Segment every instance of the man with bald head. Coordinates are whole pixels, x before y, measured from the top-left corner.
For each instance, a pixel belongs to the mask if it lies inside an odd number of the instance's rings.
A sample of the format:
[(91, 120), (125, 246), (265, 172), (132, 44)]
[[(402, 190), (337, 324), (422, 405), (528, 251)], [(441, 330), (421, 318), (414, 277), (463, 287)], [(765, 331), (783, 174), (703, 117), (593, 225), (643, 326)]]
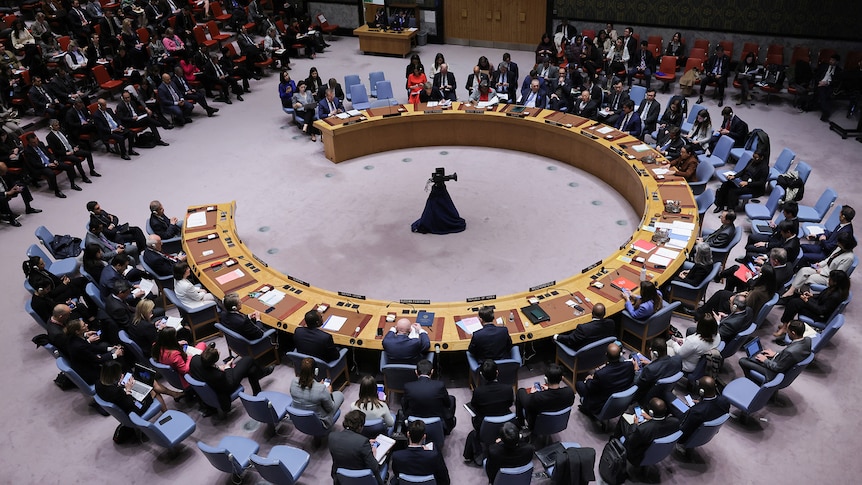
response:
[(621, 346), (616, 343), (610, 343), (607, 348), (607, 362), (588, 375), (584, 380), (576, 383), (577, 394), (582, 397), (579, 409), (586, 414), (593, 416), (599, 413), (611, 394), (627, 389), (634, 383), (634, 367), (632, 362), (621, 359)]
[(180, 91), (175, 87), (170, 74), (164, 73), (162, 76), (162, 83), (158, 86), (157, 93), (159, 102), (163, 113), (172, 117), (174, 124), (178, 126), (182, 126), (186, 123), (192, 123), (190, 115), (195, 106), (187, 102), (184, 97), (185, 93)]
[(426, 331), (417, 323), (413, 322), (406, 318), (400, 318), (385, 336), (382, 343), (387, 359), (389, 363), (406, 363), (411, 364), (416, 363), (421, 360), (428, 351), (430, 347), (430, 341)]
[(155, 274), (160, 277), (165, 277), (173, 275), (173, 269), (175, 264), (186, 259), (186, 254), (177, 255), (164, 252), (161, 237), (155, 234), (152, 234), (147, 236), (147, 246), (142, 255), (142, 259)]
[(48, 341), (61, 352), (61, 354), (66, 355), (66, 345), (67, 341), (64, 331), (66, 325), (70, 319), (71, 314), (71, 310), (69, 306), (65, 304), (57, 304), (54, 308), (51, 316), (47, 323), (46, 329), (48, 337)]
[(448, 64), (444, 63), (440, 65), (440, 71), (433, 76), (433, 86), (439, 90), (445, 99), (453, 101), (457, 101), (456, 88), (456, 80), (454, 74), (448, 71)]
[(620, 419), (613, 437), (624, 437), (624, 446), (627, 452), (628, 461), (636, 466), (642, 462), (646, 451), (655, 439), (665, 437), (679, 430), (679, 421), (673, 416), (669, 415), (666, 403), (661, 399), (656, 397), (650, 400), (640, 415), (635, 415), (634, 421), (630, 424), (626, 419)]
[(93, 118), (100, 137), (108, 146), (108, 140), (114, 140), (122, 159), (127, 160), (131, 160), (130, 155), (140, 155), (134, 149), (134, 141), (136, 136), (133, 132), (122, 125), (119, 118), (111, 109), (107, 107), (107, 101), (103, 98), (98, 98), (98, 108), (93, 115)]
[(711, 376), (705, 376), (695, 382), (696, 393), (701, 397), (695, 401), (695, 405), (688, 410), (682, 418), (679, 429), (683, 432), (679, 442), (684, 443), (694, 432), (699, 427), (704, 423), (717, 418), (729, 412), (729, 401), (723, 396), (718, 394), (715, 381)]
[(555, 335), (554, 339), (559, 342), (576, 351), (589, 344), (603, 339), (615, 335), (615, 324), (612, 319), (605, 318), (606, 312), (605, 304), (597, 303), (592, 307), (592, 321), (579, 325), (571, 332), (564, 334)]

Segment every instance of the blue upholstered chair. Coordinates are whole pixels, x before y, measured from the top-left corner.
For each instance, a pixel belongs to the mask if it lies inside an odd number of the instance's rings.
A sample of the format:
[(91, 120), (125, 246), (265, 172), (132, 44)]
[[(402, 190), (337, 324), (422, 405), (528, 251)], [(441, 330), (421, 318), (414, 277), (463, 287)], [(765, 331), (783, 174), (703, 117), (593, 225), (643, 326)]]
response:
[(550, 438), (550, 436), (564, 431), (567, 427), (570, 416), (571, 416), (572, 406), (567, 407), (556, 411), (546, 411), (539, 413), (536, 417), (534, 425), (531, 433), (546, 443)]
[(165, 287), (162, 291), (167, 299), (176, 306), (183, 320), (187, 325), (191, 332), (193, 340), (192, 344), (216, 336), (220, 332), (212, 325), (218, 321), (218, 315), (215, 301), (208, 301), (196, 307), (188, 307), (179, 300), (173, 290)]
[(602, 410), (594, 417), (604, 431), (607, 426), (607, 422), (612, 419), (619, 417), (625, 412), (632, 401), (638, 389), (638, 385), (634, 385), (627, 389), (614, 393), (610, 396), (603, 406)]
[(827, 188), (821, 195), (816, 202), (814, 206), (799, 205), (798, 219), (800, 223), (809, 222), (813, 222), (818, 223), (822, 221), (830, 207), (832, 206), (837, 199), (837, 192), (831, 188)]
[(131, 351), (135, 358), (138, 363), (145, 366), (148, 362), (149, 358), (145, 356), (142, 350), (138, 344), (133, 340), (131, 338), (125, 330), (119, 330), (119, 338), (122, 343), (124, 347)]
[(149, 359), (150, 365), (163, 377), (166, 379), (170, 386), (177, 390), (183, 390), (184, 388), (181, 377), (173, 368), (168, 365), (162, 364), (151, 357)]
[[(516, 388), (518, 381), (518, 370), (522, 365), (522, 359), (519, 347), (513, 345), (510, 351), (509, 357), (505, 359), (495, 360), (498, 367), (498, 376), (497, 381), (506, 384), (510, 384)], [(476, 359), (468, 350), (466, 356), (470, 370), (469, 377), (469, 382), (471, 389), (479, 386), (485, 382), (480, 373), (481, 362)]]
[(196, 429), (196, 425), (193, 419), (184, 413), (174, 410), (169, 410), (157, 418), (155, 422), (151, 422), (144, 419), (133, 413), (129, 415), (129, 417), (134, 426), (138, 428), (149, 438), (151, 442), (167, 449), (171, 452), (175, 451), (182, 441), (193, 433)]
[(278, 425), (287, 415), (287, 409), (292, 403), (292, 399), (290, 395), (275, 391), (263, 391), (253, 396), (240, 391), (239, 395), (240, 399), (249, 416), (256, 421), (266, 424), (274, 431)]
[(725, 413), (717, 418), (703, 423), (687, 438), (685, 442), (679, 442), (680, 446), (687, 452), (692, 449), (707, 444), (718, 432), (723, 424), (729, 419), (730, 415), (729, 413)]
[(763, 408), (776, 391), (778, 386), (784, 378), (784, 374), (779, 373), (771, 380), (765, 383), (761, 384), (756, 383), (746, 377), (739, 377), (728, 383), (723, 392), (723, 396), (729, 400), (732, 405), (742, 411), (743, 417), (747, 417)]
[(229, 348), (235, 353), (240, 356), (253, 359), (262, 367), (270, 365), (276, 365), (280, 363), (279, 353), (277, 348), (273, 342), (273, 336), (276, 332), (276, 329), (270, 328), (264, 332), (260, 338), (250, 341), (238, 333), (226, 327), (220, 323), (216, 323), (215, 328), (221, 332), (225, 337)]
[(231, 474), (232, 481), (236, 479), (241, 481), (243, 473), (251, 466), (250, 459), (251, 455), (258, 452), (259, 448), (259, 444), (252, 440), (244, 437), (236, 436), (226, 436), (215, 446), (208, 445), (202, 441), (197, 441), (197, 446), (215, 468), (223, 472)]
[[(622, 331), (621, 341), (627, 346), (638, 351), (643, 354), (648, 354), (647, 348), (649, 340), (658, 336), (663, 335), (668, 331), (672, 314), (681, 304), (679, 301), (669, 303), (665, 302), (660, 309), (651, 316), (645, 320), (639, 320), (635, 319), (625, 310), (621, 311)], [(631, 339), (627, 339), (626, 336), (631, 336)]]
[[(313, 437), (313, 445), (319, 444), (321, 438), (328, 435), (332, 430), (332, 428), (325, 428), (320, 419), (312, 410), (303, 410), (287, 406), (287, 412), (291, 421), (295, 428), (302, 433)], [(333, 418), (333, 422), (337, 421), (341, 414), (339, 409)]]
[[(670, 290), (667, 296), (670, 301), (681, 302), (680, 310), (683, 305), (696, 311), (704, 299), (706, 292), (708, 286), (717, 275), (721, 268), (722, 262), (715, 262), (707, 276), (697, 285), (692, 285), (683, 281), (673, 279), (670, 283)], [(693, 318), (693, 315), (681, 311), (675, 312), (678, 315)], [(689, 269), (693, 264), (686, 262), (683, 266), (684, 269)]]
[(436, 449), (443, 453), (443, 448), (445, 441), (445, 434), (442, 420), (438, 417), (426, 417), (408, 416), (407, 420), (408, 423), (419, 420), (423, 421), (426, 427), (426, 436), (428, 441), (431, 441)]
[(607, 337), (607, 338), (591, 343), (576, 351), (565, 345), (555, 340), (556, 348), (556, 363), (562, 366), (572, 372), (572, 376), (571, 380), (566, 374), (563, 378), (570, 388), (574, 388), (574, 381), (579, 380), (579, 377), (594, 369), (605, 362), (606, 356), (607, 345), (617, 340), (616, 337)]
[(492, 485), (529, 485), (531, 481), (534, 467), (532, 463), (530, 463), (519, 467), (503, 468), (499, 469), (494, 481)]
[[(94, 399), (97, 405), (98, 405), (117, 420), (121, 426), (138, 429), (132, 422), (129, 416), (129, 413), (126, 413), (114, 404), (103, 400), (98, 395), (94, 395)], [(160, 412), (160, 402), (154, 399), (141, 417), (146, 420), (150, 420)]]
[(696, 180), (688, 183), (689, 186), (693, 194), (698, 195), (702, 194), (706, 188), (707, 183), (710, 181), (716, 172), (715, 168), (713, 165), (706, 163), (698, 163), (696, 170)]
[(774, 164), (770, 169), (768, 177), (768, 181), (777, 180), (777, 176), (787, 172), (796, 156), (795, 152), (788, 148), (784, 148), (777, 158)]
[(353, 109), (359, 110), (363, 110), (368, 108), (370, 104), (366, 90), (364, 85), (360, 84), (357, 84), (350, 87), (351, 96)]
[(78, 265), (77, 258), (74, 257), (61, 259), (54, 261), (38, 244), (31, 244), (26, 253), (27, 257), (38, 256), (44, 261), (46, 270), (59, 277), (68, 276), (72, 276), (78, 272)]
[[(188, 374), (184, 377), (186, 381), (194, 390), (203, 403), (212, 408), (216, 409), (219, 416), (223, 416), (230, 409), (222, 409), (218, 396), (215, 391), (210, 385), (202, 381), (199, 381)], [(231, 402), (237, 399), (240, 393), (244, 391), (243, 385), (239, 385), (233, 392), (230, 397)]]
[(346, 98), (349, 102), (351, 99), (350, 87), (354, 85), (361, 84), (360, 76), (353, 74), (349, 75), (345, 75), (344, 80), (344, 89)]
[(641, 462), (633, 465), (640, 467), (645, 467), (652, 466), (657, 464), (669, 456), (673, 450), (676, 443), (682, 435), (682, 431), (677, 431), (667, 436), (656, 438), (647, 449)]
[(821, 333), (816, 336), (812, 337), (812, 353), (817, 353), (828, 344), (831, 339), (843, 325), (845, 321), (845, 318), (843, 314), (837, 314), (831, 319)]
[(250, 455), (250, 460), (262, 478), (272, 483), (280, 485), (292, 485), (297, 482), (306, 468), (310, 459), (310, 455), (303, 450), (285, 445), (277, 445), (271, 449), (268, 456), (264, 457), (254, 454)]
[[(295, 369), (300, 369), (302, 360), (306, 358), (312, 358), (315, 362), (317, 369), (322, 373), (322, 377), (330, 379), (333, 389), (340, 390), (347, 386), (350, 382), (349, 375), (349, 370), (346, 364), (346, 359), (347, 349), (342, 347), (339, 351), (339, 358), (330, 362), (326, 362), (313, 356), (294, 351), (285, 353), (287, 358), (291, 360)], [(338, 381), (339, 376), (343, 376), (344, 379), (340, 386), (335, 385)]]
[(729, 156), (730, 150), (733, 146), (734, 140), (727, 135), (722, 135), (719, 139), (712, 153), (708, 157), (706, 154), (698, 155), (699, 163), (708, 164), (712, 165), (714, 167), (719, 167), (727, 163)]
[(371, 97), (378, 97), (377, 86), (377, 82), (385, 80), (385, 75), (383, 71), (369, 72), (369, 84), (371, 91), (370, 93)]

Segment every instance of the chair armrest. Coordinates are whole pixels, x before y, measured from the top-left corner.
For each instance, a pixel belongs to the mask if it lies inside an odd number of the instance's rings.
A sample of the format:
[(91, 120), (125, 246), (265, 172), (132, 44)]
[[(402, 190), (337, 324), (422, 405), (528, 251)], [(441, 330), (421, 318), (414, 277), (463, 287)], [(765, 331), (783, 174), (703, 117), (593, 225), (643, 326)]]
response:
[(569, 356), (573, 358), (575, 357), (576, 353), (574, 350), (567, 346), (555, 340), (555, 343), (558, 349), (562, 351)]
[(472, 354), (472, 353), (468, 351), (466, 352), (466, 356), (468, 363), (469, 369), (473, 372), (474, 372), (478, 369), (480, 364)]
[(262, 342), (268, 339), (275, 333), (276, 329), (271, 328), (267, 330), (266, 330), (263, 335), (259, 338), (254, 340), (249, 341), (249, 344), (253, 346)]
[(333, 361), (327, 362), (327, 365), (331, 368), (336, 366), (341, 362), (343, 361), (345, 357), (348, 350), (348, 349), (344, 348), (340, 348), (342, 349), (339, 349), (339, 357)]
[(519, 365), (523, 365), (523, 362), (521, 353), (519, 347), (515, 345), (513, 345), (510, 351), (510, 355), (509, 359), (518, 362)]
[(759, 385), (763, 385), (766, 381), (766, 379), (765, 375), (764, 375), (759, 372), (752, 370), (750, 373), (749, 378)]

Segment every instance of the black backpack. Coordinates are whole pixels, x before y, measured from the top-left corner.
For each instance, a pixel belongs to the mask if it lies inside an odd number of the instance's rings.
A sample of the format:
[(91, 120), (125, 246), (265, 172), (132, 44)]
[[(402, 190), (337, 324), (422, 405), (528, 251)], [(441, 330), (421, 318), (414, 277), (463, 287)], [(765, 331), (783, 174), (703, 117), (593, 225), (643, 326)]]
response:
[(602, 479), (610, 485), (615, 485), (623, 483), (627, 477), (627, 453), (625, 448), (618, 438), (611, 438), (604, 448), (600, 459), (599, 468), (599, 472)]

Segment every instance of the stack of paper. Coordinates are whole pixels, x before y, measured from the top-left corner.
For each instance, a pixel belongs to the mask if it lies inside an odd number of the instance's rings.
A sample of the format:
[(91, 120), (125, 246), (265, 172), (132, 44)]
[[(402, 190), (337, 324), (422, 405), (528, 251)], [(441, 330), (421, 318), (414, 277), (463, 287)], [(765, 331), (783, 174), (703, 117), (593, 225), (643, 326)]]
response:
[(478, 317), (472, 317), (465, 318), (455, 323), (468, 334), (471, 335), (482, 328), (482, 323)]
[(175, 328), (176, 330), (180, 330), (182, 327), (182, 318), (178, 317), (177, 317), (170, 316), (166, 317), (165, 325), (168, 326)]
[(322, 328), (330, 331), (337, 332), (341, 329), (343, 325), (347, 320), (347, 318), (335, 315), (330, 315), (327, 319)]
[(206, 224), (206, 212), (196, 212), (189, 215), (186, 222), (185, 227), (187, 228), (191, 228), (203, 226)]
[(270, 306), (274, 306), (282, 300), (287, 294), (283, 292), (278, 290), (273, 289), (265, 293), (259, 297), (260, 301)]

